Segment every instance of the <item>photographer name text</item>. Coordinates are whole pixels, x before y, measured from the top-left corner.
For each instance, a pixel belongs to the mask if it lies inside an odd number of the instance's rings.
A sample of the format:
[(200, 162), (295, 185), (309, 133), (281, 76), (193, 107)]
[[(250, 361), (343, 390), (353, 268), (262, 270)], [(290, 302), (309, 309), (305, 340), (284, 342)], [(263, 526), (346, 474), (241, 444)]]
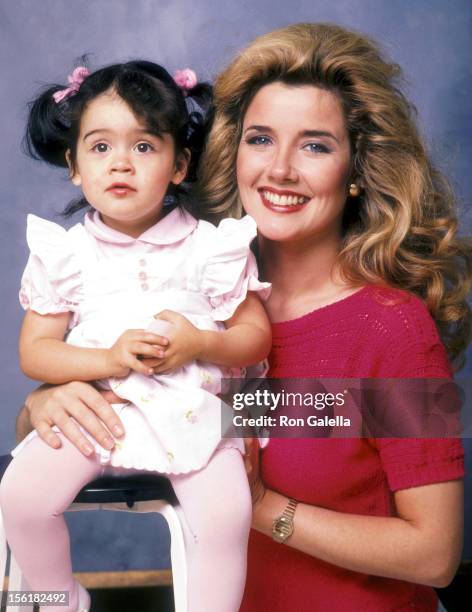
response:
[(259, 428), (278, 427), (349, 427), (351, 426), (351, 419), (340, 415), (334, 417), (311, 415), (305, 418), (299, 417), (289, 417), (286, 415), (271, 416), (267, 415), (262, 415), (258, 417), (246, 417), (242, 415), (235, 415), (233, 418), (233, 425), (237, 427), (255, 427)]

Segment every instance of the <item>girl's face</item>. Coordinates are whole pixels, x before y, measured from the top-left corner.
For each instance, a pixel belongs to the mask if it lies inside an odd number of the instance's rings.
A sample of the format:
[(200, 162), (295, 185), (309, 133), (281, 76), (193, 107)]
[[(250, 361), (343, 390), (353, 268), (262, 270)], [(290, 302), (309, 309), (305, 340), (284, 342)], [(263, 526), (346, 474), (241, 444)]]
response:
[[(103, 222), (110, 227), (126, 234), (137, 237), (157, 222), (162, 215), (163, 201), (170, 183), (179, 184), (186, 176), (188, 160), (184, 153), (176, 156), (173, 138), (168, 134), (158, 136), (151, 134), (141, 120), (135, 116), (127, 104), (112, 90), (92, 99), (82, 114), (75, 161), (72, 177), (73, 184), (81, 187), (86, 198), (92, 207), (99, 211)], [(70, 165), (70, 153), (68, 159)]]
[(340, 237), (342, 215), (348, 192), (348, 182), (351, 170), (351, 155), (349, 139), (340, 102), (334, 93), (310, 85), (292, 86), (277, 82), (262, 87), (253, 98), (244, 117), (243, 129), (237, 157), (237, 179), (240, 197), (244, 208), (256, 221), (261, 235), (270, 240), (297, 243), (301, 246), (319, 238), (338, 241)]

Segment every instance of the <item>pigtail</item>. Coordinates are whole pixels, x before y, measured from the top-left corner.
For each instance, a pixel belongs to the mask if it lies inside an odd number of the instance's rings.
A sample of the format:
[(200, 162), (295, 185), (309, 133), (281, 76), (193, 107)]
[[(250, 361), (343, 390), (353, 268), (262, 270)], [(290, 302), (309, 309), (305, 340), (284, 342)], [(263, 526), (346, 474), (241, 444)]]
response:
[(213, 89), (211, 85), (207, 83), (199, 83), (189, 91), (185, 99), (189, 116), (187, 132), (187, 146), (191, 152), (191, 159), (187, 176), (186, 181), (193, 184), (197, 179), (197, 172), (201, 155), (205, 147), (207, 136), (209, 132), (212, 121), (213, 111)]
[(71, 124), (67, 116), (67, 108), (69, 104), (66, 100), (58, 104), (54, 99), (54, 94), (62, 90), (63, 86), (56, 85), (48, 88), (30, 103), (26, 132), (24, 139), (24, 148), (29, 155), (35, 159), (45, 161), (50, 164), (61, 167), (67, 167), (65, 156), (66, 151), (70, 148), (71, 138)]

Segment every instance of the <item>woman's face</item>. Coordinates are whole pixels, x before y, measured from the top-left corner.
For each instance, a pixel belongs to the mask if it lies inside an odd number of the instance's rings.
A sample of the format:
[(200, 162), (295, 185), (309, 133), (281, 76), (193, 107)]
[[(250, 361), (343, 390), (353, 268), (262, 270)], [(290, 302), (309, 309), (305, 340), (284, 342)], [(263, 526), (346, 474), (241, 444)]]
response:
[(244, 208), (256, 221), (261, 235), (271, 240), (285, 242), (311, 242), (318, 237), (339, 241), (342, 215), (347, 196), (351, 165), (350, 143), (340, 102), (335, 94), (311, 85), (293, 86), (275, 82), (261, 88), (250, 103), (244, 118), (242, 134), (237, 157), (237, 178), (240, 197)]

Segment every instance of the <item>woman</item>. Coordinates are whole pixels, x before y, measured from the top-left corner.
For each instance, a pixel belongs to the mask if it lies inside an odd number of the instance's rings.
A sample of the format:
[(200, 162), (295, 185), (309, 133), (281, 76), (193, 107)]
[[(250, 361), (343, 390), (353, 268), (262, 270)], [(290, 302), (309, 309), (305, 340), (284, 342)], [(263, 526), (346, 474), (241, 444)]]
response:
[[(447, 378), (452, 374), (437, 328), (451, 359), (458, 363), (469, 338), (470, 311), (464, 299), (470, 286), (472, 259), (470, 245), (458, 240), (451, 193), (429, 161), (412, 120), (411, 107), (394, 85), (400, 69), (384, 60), (375, 45), (366, 38), (331, 25), (299, 24), (257, 38), (220, 76), (216, 84), (216, 115), (200, 176), (215, 215), (231, 206), (237, 216), (240, 204), (259, 224), (258, 252), (262, 275), (274, 285), (267, 307), (273, 323), (272, 377)], [(452, 579), (460, 557), (462, 534), (462, 498), (463, 454), (459, 440), (367, 439), (272, 439), (261, 455), (261, 479), (258, 468), (258, 454), (253, 448), (250, 464), (254, 495), (254, 513), (246, 594), (242, 609), (251, 612), (263, 610), (436, 610), (438, 601), (431, 586), (443, 586)], [(108, 447), (118, 424), (107, 403), (91, 387), (78, 383), (55, 389), (42, 389), (30, 395), (18, 425), (27, 430), (28, 418), (52, 446), (59, 444), (50, 424), (56, 423), (84, 452), (86, 443), (71, 415)]]

